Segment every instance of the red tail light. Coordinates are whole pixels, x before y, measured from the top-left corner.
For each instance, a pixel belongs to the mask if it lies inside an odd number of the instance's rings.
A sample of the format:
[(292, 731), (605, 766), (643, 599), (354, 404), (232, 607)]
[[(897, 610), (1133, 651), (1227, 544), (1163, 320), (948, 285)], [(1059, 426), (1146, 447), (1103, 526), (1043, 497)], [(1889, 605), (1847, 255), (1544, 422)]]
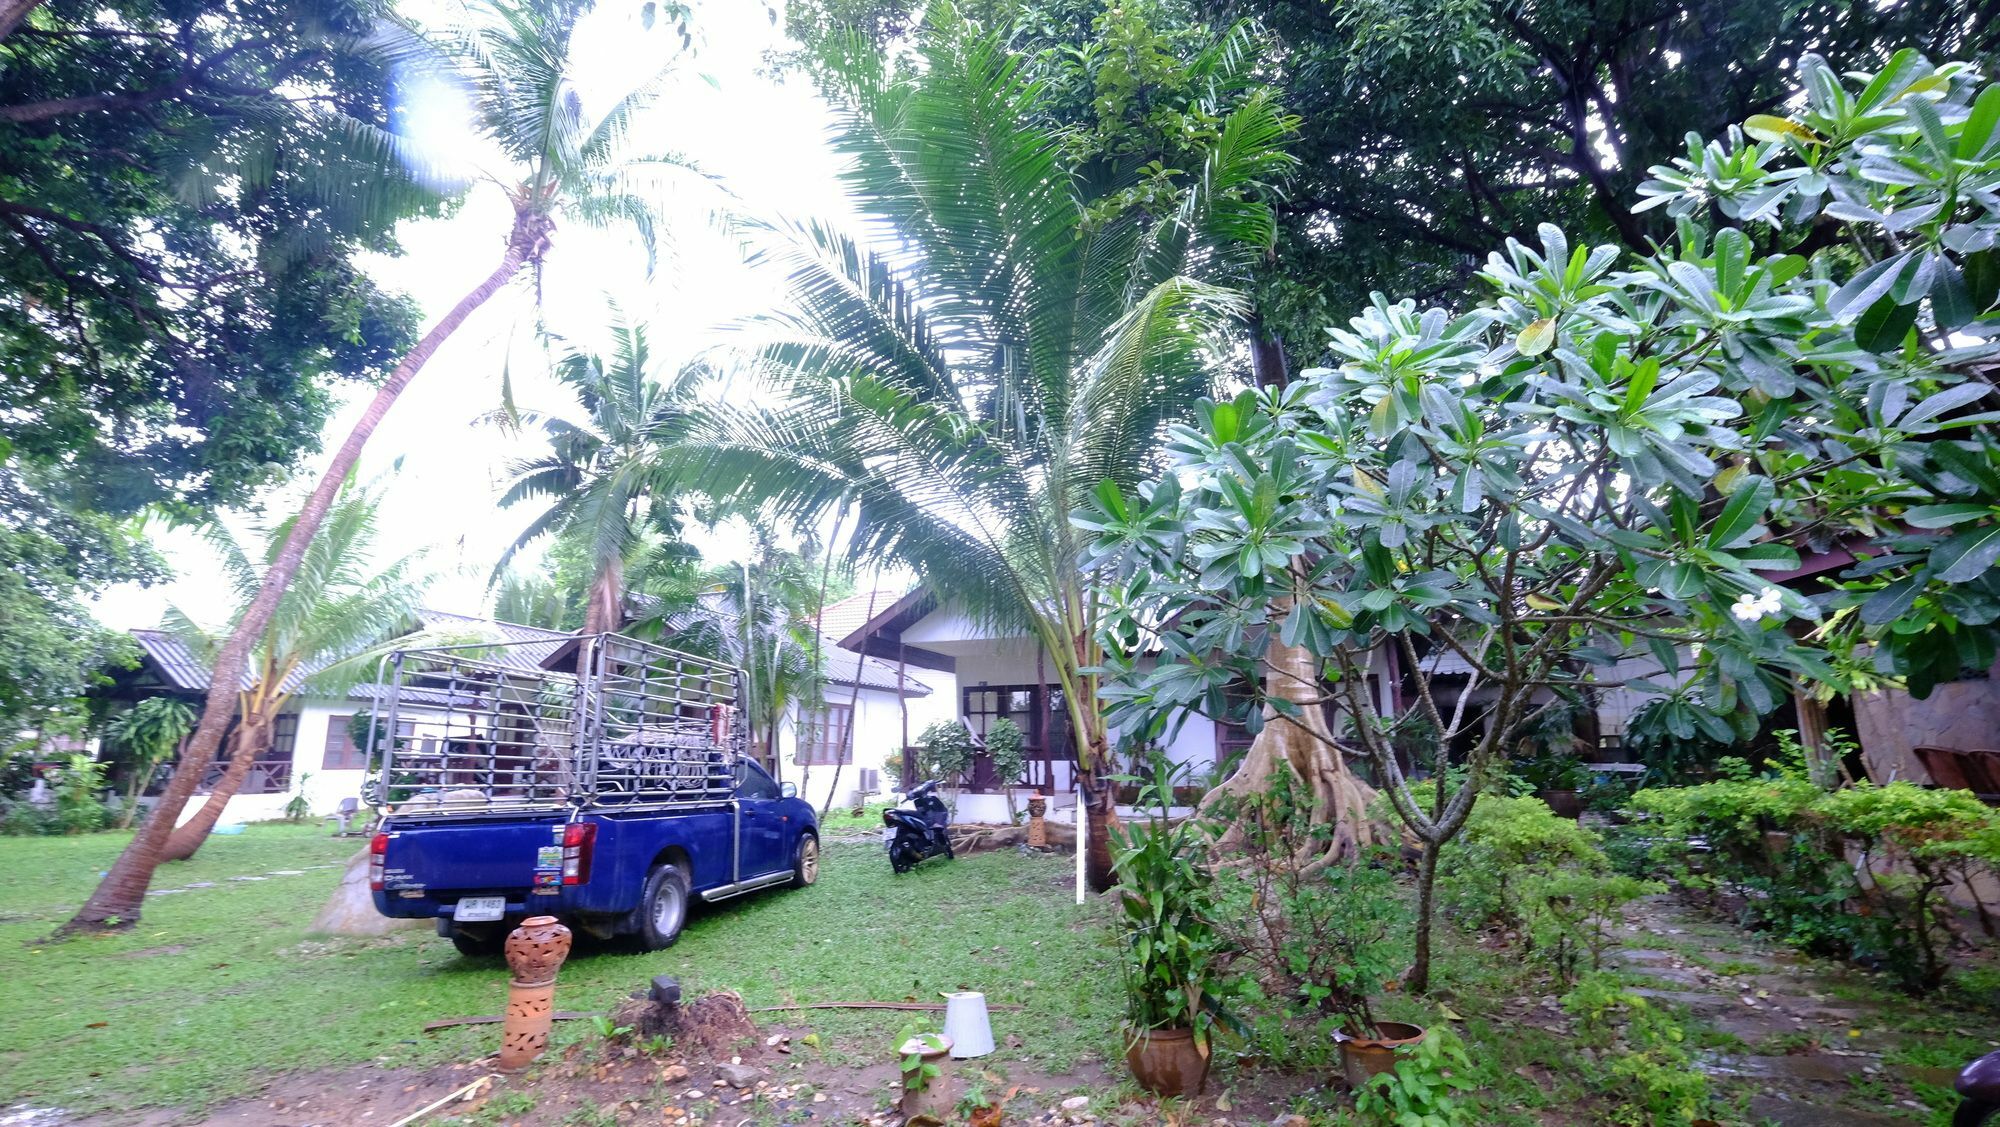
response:
[(564, 829), (563, 846), (562, 884), (567, 885), (579, 885), (589, 882), (597, 826), (593, 823), (570, 823)]
[(377, 833), (372, 839), (370, 845), (369, 881), (371, 890), (379, 891), (384, 889), (385, 857), (389, 839), (387, 833)]

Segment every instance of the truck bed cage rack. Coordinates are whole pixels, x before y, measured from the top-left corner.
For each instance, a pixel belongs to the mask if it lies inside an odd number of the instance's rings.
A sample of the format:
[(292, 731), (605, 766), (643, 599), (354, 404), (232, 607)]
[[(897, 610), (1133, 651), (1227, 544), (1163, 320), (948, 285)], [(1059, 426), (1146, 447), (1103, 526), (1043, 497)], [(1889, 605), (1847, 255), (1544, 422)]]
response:
[(401, 649), (384, 655), (366, 743), (371, 772), (365, 795), (390, 813), (475, 814), (582, 807), (637, 810), (726, 804), (733, 797), (735, 760), (747, 750), (747, 730), (738, 716), (744, 674), (728, 664), (613, 633), (580, 635), (543, 657), (549, 642), (506, 640)]

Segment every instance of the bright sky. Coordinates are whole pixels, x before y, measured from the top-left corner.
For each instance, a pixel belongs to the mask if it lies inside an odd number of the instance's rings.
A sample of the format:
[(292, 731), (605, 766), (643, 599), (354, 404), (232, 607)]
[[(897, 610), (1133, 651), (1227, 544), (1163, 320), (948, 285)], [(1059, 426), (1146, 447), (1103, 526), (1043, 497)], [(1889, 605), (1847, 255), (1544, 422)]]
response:
[[(503, 511), (495, 504), (507, 461), (531, 447), (481, 419), (500, 405), (502, 371), (509, 370), (522, 408), (561, 409), (565, 400), (544, 375), (545, 354), (533, 331), (531, 287), (523, 283), (497, 297), (463, 326), (426, 367), (374, 435), (361, 465), (364, 478), (390, 472), (400, 459), (382, 516), (384, 558), (425, 549), (440, 576), (427, 602), (438, 609), (484, 614), (490, 565), (534, 515), (529, 506)], [(760, 0), (707, 0), (697, 6), (695, 55), (681, 65), (659, 107), (634, 131), (639, 145), (684, 153), (754, 212), (846, 218), (826, 135), (831, 118), (807, 82), (797, 78), (781, 84), (760, 73), (767, 50), (784, 45), (783, 33)], [(775, 282), (744, 267), (734, 239), (709, 226), (708, 217), (725, 199), (719, 192), (692, 182), (668, 203), (668, 223), (677, 249), (648, 284), (636, 239), (589, 231), (559, 230), (543, 276), (544, 309), (551, 332), (586, 341), (606, 322), (608, 300), (651, 322), (653, 348), (675, 361), (720, 340), (730, 322), (768, 307), (778, 295)], [(451, 217), (407, 224), (400, 258), (371, 261), (370, 270), (384, 285), (411, 295), (431, 323), (496, 265), (508, 227), (508, 207), (498, 188), (476, 187)], [(192, 531), (162, 532), (156, 539), (180, 578), (152, 589), (114, 588), (94, 608), (106, 626), (123, 629), (156, 625), (169, 602), (206, 619), (226, 612), (227, 597), (206, 551)], [(679, 51), (678, 37), (664, 24), (645, 34), (618, 0), (607, 0), (602, 19), (578, 32), (594, 76), (615, 87), (621, 74), (663, 51)], [(321, 457), (304, 466), (291, 484), (266, 502), (274, 519), (294, 508), (325, 462)], [(747, 538), (726, 528), (695, 539), (712, 561), (735, 561), (746, 552)], [(323, 434), (327, 449), (340, 442), (372, 389), (357, 389)], [(459, 137), (448, 104), (425, 115), (439, 138)], [(445, 8), (406, 0), (405, 9), (436, 25)], [(587, 108), (595, 91), (583, 86)]]

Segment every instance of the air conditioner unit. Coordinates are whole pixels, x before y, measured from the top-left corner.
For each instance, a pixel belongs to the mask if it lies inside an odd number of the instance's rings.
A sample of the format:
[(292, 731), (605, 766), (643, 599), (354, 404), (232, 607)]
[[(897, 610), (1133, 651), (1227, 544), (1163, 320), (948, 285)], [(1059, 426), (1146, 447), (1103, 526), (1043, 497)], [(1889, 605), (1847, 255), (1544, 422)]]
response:
[(862, 768), (859, 772), (859, 789), (861, 793), (866, 794), (878, 793), (881, 788), (880, 771), (876, 769)]

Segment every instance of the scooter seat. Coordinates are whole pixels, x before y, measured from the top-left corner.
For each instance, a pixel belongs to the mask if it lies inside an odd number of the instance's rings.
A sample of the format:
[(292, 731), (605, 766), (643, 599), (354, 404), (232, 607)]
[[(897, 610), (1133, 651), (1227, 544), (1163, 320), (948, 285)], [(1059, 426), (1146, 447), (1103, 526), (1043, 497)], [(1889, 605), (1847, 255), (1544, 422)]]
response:
[(2000, 1050), (1981, 1057), (1967, 1065), (1958, 1076), (1955, 1085), (1956, 1091), (1967, 1099), (2000, 1106)]

